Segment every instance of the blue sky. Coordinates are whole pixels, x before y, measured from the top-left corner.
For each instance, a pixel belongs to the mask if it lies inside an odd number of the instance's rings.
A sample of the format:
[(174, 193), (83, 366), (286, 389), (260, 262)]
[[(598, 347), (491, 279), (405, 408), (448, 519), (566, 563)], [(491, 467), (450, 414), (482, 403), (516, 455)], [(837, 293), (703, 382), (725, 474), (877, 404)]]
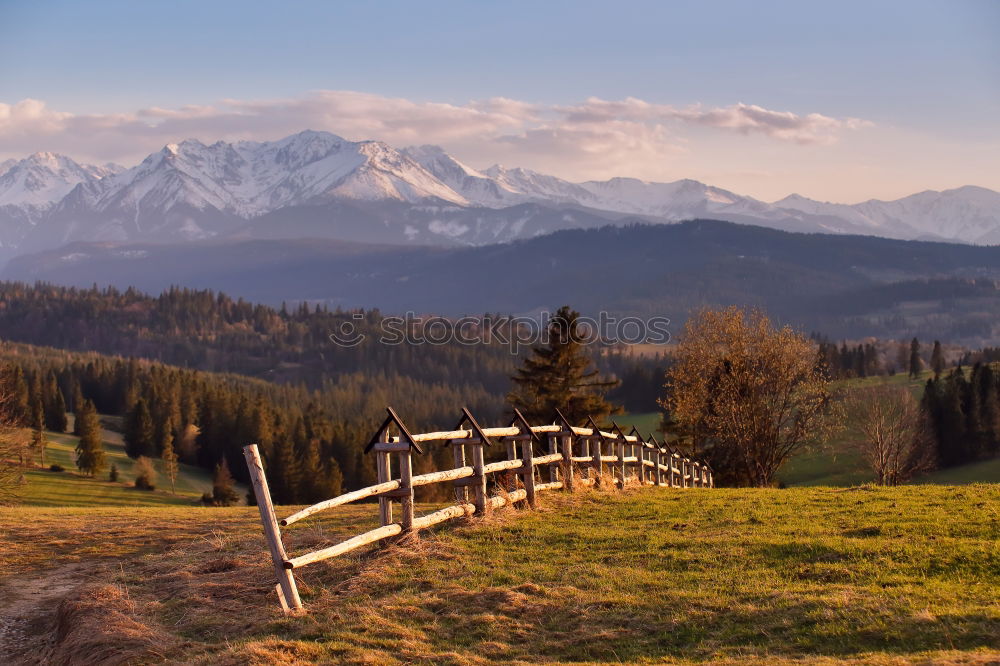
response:
[[(793, 191), (838, 200), (899, 195), (929, 187), (942, 188), (970, 182), (1000, 190), (996, 153), (1000, 136), (1000, 2), (985, 0), (881, 2), (286, 2), (0, 2), (0, 105), (0, 156), (19, 156), (35, 147), (90, 159), (136, 160), (165, 139), (172, 128), (200, 138), (275, 138), (301, 121), (356, 139), (441, 143), (474, 166), (511, 161), (578, 179), (621, 173), (654, 180), (690, 176), (768, 199)], [(437, 104), (465, 110), (498, 97), (534, 108), (507, 122), (475, 123), (461, 136), (443, 131), (428, 120)], [(616, 110), (578, 123), (565, 112), (598, 100), (618, 103), (631, 97), (653, 106), (654, 111)], [(362, 106), (335, 103), (326, 114), (318, 90), (370, 95)], [(225, 101), (276, 103), (248, 111), (262, 117), (228, 131), (224, 119), (247, 115), (247, 106), (225, 109)], [(739, 104), (786, 115), (801, 128), (782, 132), (782, 116), (750, 116)], [(406, 103), (418, 105), (425, 122), (403, 129)], [(380, 117), (381, 98), (391, 119), (367, 125), (351, 113)], [(127, 116), (117, 134), (108, 126)], [(307, 114), (293, 101), (309, 99)], [(914, 165), (923, 154), (935, 164)], [(831, 120), (809, 122), (810, 114)], [(361, 136), (366, 129), (385, 136)], [(105, 130), (94, 138), (94, 123)]]

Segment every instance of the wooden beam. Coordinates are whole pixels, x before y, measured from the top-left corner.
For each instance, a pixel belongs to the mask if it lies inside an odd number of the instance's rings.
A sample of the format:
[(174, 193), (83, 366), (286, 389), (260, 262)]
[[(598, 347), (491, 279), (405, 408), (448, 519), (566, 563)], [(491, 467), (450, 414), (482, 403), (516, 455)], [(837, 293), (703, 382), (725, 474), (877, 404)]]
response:
[(357, 501), (369, 497), (399, 489), (399, 480), (393, 480), (347, 493), (331, 499), (323, 501), (301, 510), (281, 520), (279, 525), (287, 526), (321, 511)]
[(256, 443), (243, 447), (244, 454), (257, 503), (265, 537), (274, 565), (284, 607), (290, 608), (292, 612), (302, 611), (302, 604), (292, 573), (284, 568), (287, 557), (282, 541), (260, 455)]
[(393, 523), (389, 525), (380, 527), (349, 539), (333, 546), (284, 561), (284, 566), (287, 571), (343, 554), (368, 544), (403, 533), (400, 523)]

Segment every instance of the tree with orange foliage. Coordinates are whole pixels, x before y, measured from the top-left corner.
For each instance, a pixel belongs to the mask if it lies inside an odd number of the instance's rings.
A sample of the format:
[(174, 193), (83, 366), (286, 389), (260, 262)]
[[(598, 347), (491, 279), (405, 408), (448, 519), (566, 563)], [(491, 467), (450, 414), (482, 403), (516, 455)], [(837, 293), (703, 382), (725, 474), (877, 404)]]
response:
[(815, 344), (789, 327), (776, 328), (764, 313), (731, 307), (721, 310), (704, 309), (688, 320), (672, 365), (667, 374), (666, 395), (661, 401), (676, 426), (691, 438), (695, 450), (711, 464), (718, 483), (764, 487), (773, 485), (777, 471), (793, 454), (807, 444), (821, 439), (827, 428), (826, 414), (830, 396), (828, 379), (818, 364)]

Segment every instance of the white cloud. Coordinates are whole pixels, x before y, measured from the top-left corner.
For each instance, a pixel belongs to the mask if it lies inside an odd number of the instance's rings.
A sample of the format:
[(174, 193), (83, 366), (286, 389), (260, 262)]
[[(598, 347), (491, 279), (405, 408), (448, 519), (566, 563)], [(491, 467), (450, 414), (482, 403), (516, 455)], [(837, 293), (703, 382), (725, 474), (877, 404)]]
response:
[(678, 107), (629, 98), (617, 101), (591, 98), (572, 106), (544, 105), (500, 97), (459, 104), (415, 101), (352, 91), (318, 91), (297, 98), (248, 100), (224, 99), (213, 105), (146, 108), (114, 114), (77, 114), (51, 109), (42, 101), (28, 99), (12, 104), (0, 104), (0, 157), (16, 157), (40, 150), (59, 152), (90, 161), (114, 160), (129, 165), (166, 144), (193, 137), (206, 142), (218, 140), (270, 140), (306, 129), (331, 131), (352, 140), (377, 139), (398, 146), (439, 143), (472, 164), (484, 165), (498, 160), (539, 169), (546, 168), (571, 178), (619, 174), (655, 177), (666, 163), (681, 159), (690, 152), (689, 134), (707, 131), (753, 134), (782, 143), (824, 145), (836, 142), (842, 134), (871, 124), (854, 118), (839, 119), (816, 113), (801, 115), (741, 103), (725, 107)]

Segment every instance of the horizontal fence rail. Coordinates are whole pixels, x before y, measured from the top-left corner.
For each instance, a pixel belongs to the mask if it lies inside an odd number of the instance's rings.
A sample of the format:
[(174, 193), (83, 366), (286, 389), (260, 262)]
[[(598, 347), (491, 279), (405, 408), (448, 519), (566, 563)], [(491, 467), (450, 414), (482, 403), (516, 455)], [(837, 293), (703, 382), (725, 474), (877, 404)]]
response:
[[(535, 509), (537, 493), (552, 490), (573, 491), (576, 485), (623, 488), (631, 484), (675, 488), (714, 487), (712, 471), (706, 463), (683, 456), (652, 437), (642, 437), (634, 427), (627, 435), (616, 423), (612, 430), (602, 430), (589, 418), (587, 427), (572, 426), (557, 411), (557, 424), (531, 426), (518, 411), (513, 425), (482, 429), (466, 408), (462, 410), (462, 417), (454, 430), (411, 434), (393, 410), (387, 407), (388, 415), (364, 451), (375, 453), (378, 483), (315, 504), (278, 520), (273, 507), (260, 454), (255, 444), (243, 447), (266, 539), (278, 581), (276, 588), (284, 612), (300, 612), (303, 608), (292, 571), (389, 538), (413, 533), (453, 519), (482, 514), (507, 505), (522, 505)], [(280, 527), (289, 526), (322, 511), (374, 497), (378, 499), (380, 526), (334, 545), (290, 558), (281, 540)], [(455, 468), (413, 476), (412, 454), (424, 452), (420, 444), (443, 442), (452, 447)], [(457, 504), (421, 516), (415, 516), (414, 488), (439, 483), (452, 483)], [(485, 449), (496, 442), (502, 444), (506, 459), (485, 463)], [(393, 521), (394, 503), (398, 503), (401, 515)], [(548, 452), (535, 456), (535, 446), (543, 448)], [(492, 477), (495, 494), (490, 494), (489, 481)]]

